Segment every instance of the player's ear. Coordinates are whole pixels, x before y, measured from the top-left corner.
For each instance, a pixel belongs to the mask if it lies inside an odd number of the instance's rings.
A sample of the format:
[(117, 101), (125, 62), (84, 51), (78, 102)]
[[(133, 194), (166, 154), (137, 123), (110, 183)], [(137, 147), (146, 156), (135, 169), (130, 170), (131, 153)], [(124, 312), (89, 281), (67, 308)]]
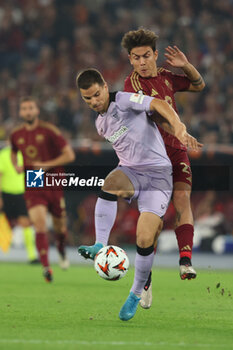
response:
[(133, 65), (131, 58), (131, 56), (132, 55), (128, 54), (128, 57), (131, 65)]
[(109, 88), (108, 90), (108, 86), (107, 82), (104, 82), (104, 87), (108, 92)]
[(154, 53), (155, 60), (157, 61), (158, 57), (158, 50), (155, 50)]

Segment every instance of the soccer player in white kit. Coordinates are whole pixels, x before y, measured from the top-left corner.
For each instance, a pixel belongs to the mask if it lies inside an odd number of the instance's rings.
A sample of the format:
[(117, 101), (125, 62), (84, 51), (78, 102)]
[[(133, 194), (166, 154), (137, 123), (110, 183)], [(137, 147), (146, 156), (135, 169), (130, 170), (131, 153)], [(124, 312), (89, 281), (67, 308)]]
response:
[[(117, 214), (117, 197), (121, 197), (130, 201), (136, 197), (140, 214), (137, 225), (136, 240), (135, 274), (133, 284), (130, 293), (119, 314), (120, 319), (126, 321), (130, 319), (135, 315), (143, 288), (153, 264), (154, 254), (154, 244), (158, 237), (162, 223), (162, 219), (168, 206), (172, 192), (172, 168), (171, 163), (167, 155), (162, 137), (154, 121), (158, 122), (164, 117), (169, 124), (171, 131), (182, 143), (197, 149), (200, 145), (193, 137), (187, 134), (185, 125), (181, 122), (175, 111), (171, 108), (167, 102), (148, 96), (123, 92), (109, 93), (108, 87), (101, 74), (96, 69), (87, 69), (78, 74), (77, 85), (84, 101), (88, 104), (90, 108), (97, 112), (96, 126), (98, 133), (111, 143), (119, 159), (119, 165), (106, 178), (95, 207), (95, 217), (96, 243), (92, 246), (80, 246), (78, 250), (80, 254), (86, 258), (93, 259), (99, 250), (108, 243), (109, 236)], [(158, 112), (159, 115), (152, 114)]]

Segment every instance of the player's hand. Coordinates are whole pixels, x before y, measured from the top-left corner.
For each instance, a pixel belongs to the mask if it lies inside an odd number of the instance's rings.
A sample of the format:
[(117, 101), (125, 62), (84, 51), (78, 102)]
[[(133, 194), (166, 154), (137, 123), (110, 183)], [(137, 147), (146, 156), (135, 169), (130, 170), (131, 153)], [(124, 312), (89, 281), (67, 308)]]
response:
[(15, 168), (16, 172), (19, 174), (23, 173), (24, 172), (24, 168), (25, 167), (21, 166), (16, 165)]
[(166, 61), (167, 63), (174, 67), (181, 68), (188, 64), (189, 62), (187, 58), (183, 52), (179, 50), (180, 49), (176, 46), (170, 47), (172, 46), (168, 46), (166, 49), (167, 52), (163, 55), (167, 58)]
[(195, 151), (197, 151), (204, 146), (202, 145), (204, 144), (199, 143), (196, 138), (187, 133), (186, 136), (186, 140), (185, 144), (186, 142), (185, 146)]

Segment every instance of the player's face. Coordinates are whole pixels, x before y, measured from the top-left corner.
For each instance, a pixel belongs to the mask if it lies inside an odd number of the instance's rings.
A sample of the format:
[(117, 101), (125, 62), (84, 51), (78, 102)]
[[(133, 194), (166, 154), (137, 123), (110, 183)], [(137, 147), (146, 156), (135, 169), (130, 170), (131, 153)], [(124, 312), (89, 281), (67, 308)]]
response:
[(34, 121), (38, 118), (39, 114), (39, 109), (35, 101), (25, 101), (20, 104), (20, 108), (19, 113), (20, 116), (24, 121), (25, 122), (29, 124), (33, 124)]
[(97, 83), (94, 83), (90, 88), (86, 89), (80, 89), (80, 92), (83, 99), (88, 105), (91, 109), (99, 113), (103, 113), (107, 111), (109, 102), (109, 92), (108, 87), (106, 83), (102, 86)]
[(132, 65), (135, 71), (142, 77), (152, 77), (157, 76), (157, 67), (156, 62), (158, 55), (158, 54), (157, 50), (153, 51), (151, 47), (147, 46), (144, 46), (140, 47), (136, 47), (131, 50), (129, 57), (130, 62)]

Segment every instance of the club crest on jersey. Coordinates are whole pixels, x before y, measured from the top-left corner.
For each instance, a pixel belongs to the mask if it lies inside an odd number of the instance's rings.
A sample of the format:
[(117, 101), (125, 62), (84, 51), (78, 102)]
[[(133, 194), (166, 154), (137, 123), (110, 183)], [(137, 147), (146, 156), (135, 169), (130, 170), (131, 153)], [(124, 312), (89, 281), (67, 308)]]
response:
[(114, 119), (118, 119), (118, 115), (117, 110), (115, 107), (114, 109), (111, 113), (111, 117), (116, 118)]
[(134, 103), (142, 104), (145, 97), (144, 95), (140, 94), (136, 93), (138, 94), (134, 93), (136, 94), (131, 94), (130, 99), (131, 102), (136, 102)]

